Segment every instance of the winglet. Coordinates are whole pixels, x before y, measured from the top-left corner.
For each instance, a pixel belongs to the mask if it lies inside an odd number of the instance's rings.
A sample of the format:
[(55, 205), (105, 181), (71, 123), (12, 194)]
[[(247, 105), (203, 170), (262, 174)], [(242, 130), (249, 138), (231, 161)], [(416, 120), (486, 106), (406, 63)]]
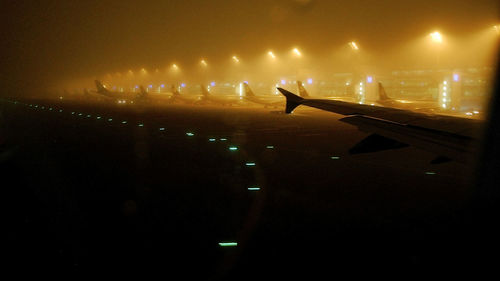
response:
[(278, 87), (277, 89), (285, 96), (286, 100), (286, 108), (285, 112), (288, 114), (290, 113), (304, 101), (304, 99), (282, 88)]

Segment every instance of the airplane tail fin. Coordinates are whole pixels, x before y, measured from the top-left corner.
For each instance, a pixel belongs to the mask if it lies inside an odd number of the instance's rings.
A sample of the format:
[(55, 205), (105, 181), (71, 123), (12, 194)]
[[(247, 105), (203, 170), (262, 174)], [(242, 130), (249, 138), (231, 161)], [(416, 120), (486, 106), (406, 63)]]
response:
[(139, 97), (144, 98), (148, 95), (147, 91), (146, 90), (141, 84), (139, 87), (140, 88), (140, 92)]
[(203, 85), (200, 85), (203, 97), (204, 96), (208, 96), (209, 94), (209, 93), (206, 86), (202, 84)]
[(304, 98), (298, 96), (282, 88), (278, 87), (277, 89), (285, 96), (286, 100), (286, 107), (285, 111), (288, 115), (290, 113), (304, 101)]
[(381, 82), (378, 83), (379, 100), (383, 101), (384, 100), (390, 100), (390, 99), (387, 95), (383, 86)]
[(296, 81), (296, 84), (297, 82), (300, 97), (304, 98), (308, 98), (309, 96), (308, 92), (307, 91), (304, 87), (302, 82), (300, 81)]
[(174, 85), (172, 85), (171, 88), (172, 94), (175, 96), (180, 95), (178, 88)]
[(245, 88), (245, 95), (248, 96), (255, 96), (255, 95), (247, 83), (243, 83)]
[(101, 81), (97, 80), (95, 80), (95, 84), (96, 86), (97, 92), (100, 92), (101, 93), (106, 91), (106, 89), (102, 83)]

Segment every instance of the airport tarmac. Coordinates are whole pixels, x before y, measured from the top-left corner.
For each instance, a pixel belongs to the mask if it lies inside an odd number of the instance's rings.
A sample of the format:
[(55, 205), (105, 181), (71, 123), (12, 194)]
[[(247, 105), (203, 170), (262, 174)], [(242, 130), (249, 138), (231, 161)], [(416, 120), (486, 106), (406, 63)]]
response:
[(369, 154), (349, 155), (348, 149), (368, 135), (338, 120), (342, 116), (309, 108), (299, 108), (291, 115), (284, 114), (281, 109), (257, 107), (190, 106), (184, 105), (141, 106), (24, 99), (0, 102), (3, 122), (2, 168), (5, 172), (3, 190), (8, 215), (8, 251), (12, 265), (22, 268), (41, 268), (45, 271), (89, 272), (94, 270), (119, 271), (162, 272), (167, 276), (174, 272), (210, 278), (254, 276), (266, 271), (277, 277), (292, 276), (297, 272), (325, 272), (341, 269), (383, 269), (389, 267), (407, 269), (455, 265), (456, 261), (465, 262), (463, 238), (469, 230), (461, 224), (460, 213), (471, 197), (474, 167), (455, 163), (429, 164), (436, 156), (412, 147)]

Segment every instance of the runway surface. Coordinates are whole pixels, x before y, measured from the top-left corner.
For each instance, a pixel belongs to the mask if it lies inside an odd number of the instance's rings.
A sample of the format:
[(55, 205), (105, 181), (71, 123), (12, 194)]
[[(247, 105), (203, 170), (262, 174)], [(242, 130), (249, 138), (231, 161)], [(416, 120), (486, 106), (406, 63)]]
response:
[(162, 272), (166, 277), (175, 272), (207, 279), (256, 277), (265, 272), (277, 277), (292, 276), (299, 272), (310, 274), (335, 270), (432, 268), (466, 263), (463, 236), (472, 231), (461, 224), (460, 213), (470, 198), (475, 168), (451, 162), (438, 165), (429, 164), (436, 156), (412, 147), (370, 154), (350, 155), (348, 149), (368, 135), (338, 120), (341, 116), (313, 109), (299, 108), (291, 115), (282, 114), (282, 109), (178, 105), (140, 106), (74, 102), (56, 100), (12, 100), (1, 101), (3, 190), (7, 216), (8, 254), (13, 267), (51, 271), (91, 272), (101, 270), (112, 272)]

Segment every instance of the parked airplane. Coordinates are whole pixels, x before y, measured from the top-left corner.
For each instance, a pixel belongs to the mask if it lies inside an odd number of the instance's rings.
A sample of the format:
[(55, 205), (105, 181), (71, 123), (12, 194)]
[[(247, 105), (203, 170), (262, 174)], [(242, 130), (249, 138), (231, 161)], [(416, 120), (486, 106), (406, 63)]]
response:
[(172, 94), (170, 98), (170, 102), (179, 102), (187, 104), (193, 104), (199, 101), (201, 99), (197, 98), (189, 98), (184, 95), (181, 95), (178, 89), (178, 88), (173, 85), (171, 87)]
[(284, 101), (283, 100), (277, 101), (269, 101), (255, 95), (247, 83), (243, 83), (245, 88), (245, 93), (244, 98), (249, 101), (258, 104), (264, 105), (265, 107), (269, 106), (276, 107), (284, 105)]
[(132, 102), (136, 100), (141, 98), (141, 94), (124, 92), (116, 91), (111, 91), (106, 88), (102, 83), (101, 81), (95, 79), (95, 83), (97, 91), (94, 91), (102, 97), (104, 97), (108, 99), (110, 99), (119, 103), (127, 103), (127, 101)]
[[(299, 94), (302, 98), (310, 98), (310, 96), (307, 90), (306, 90), (302, 81), (298, 80), (299, 81), (296, 81)], [(356, 102), (355, 101), (354, 97), (344, 96), (329, 96), (324, 98), (328, 99), (341, 100), (345, 101), (354, 102)]]
[(141, 102), (169, 102), (171, 101), (171, 97), (164, 93), (153, 93), (148, 92), (142, 85), (140, 87), (139, 85), (140, 93), (137, 97), (137, 100)]
[(378, 86), (378, 94), (379, 98), (376, 102), (377, 104), (382, 106), (389, 107), (404, 109), (420, 111), (425, 111), (430, 112), (441, 109), (436, 101), (419, 101), (399, 100), (393, 99), (388, 96), (382, 84), (379, 81)]
[(286, 98), (286, 113), (290, 113), (300, 105), (304, 105), (347, 116), (339, 120), (356, 126), (361, 130), (372, 134), (350, 149), (350, 153), (355, 154), (401, 148), (410, 145), (435, 153), (437, 157), (431, 163), (440, 163), (452, 160), (467, 163), (474, 159), (478, 144), (478, 137), (482, 130), (483, 122), (479, 120), (439, 115), (431, 115), (393, 108), (358, 104), (334, 100), (318, 99), (305, 99), (281, 88), (277, 88)]
[(200, 85), (202, 94), (200, 101), (200, 103), (208, 103), (222, 105), (232, 105), (240, 103), (240, 100), (236, 98), (225, 98), (215, 97), (214, 95), (210, 94), (206, 87), (204, 85)]

